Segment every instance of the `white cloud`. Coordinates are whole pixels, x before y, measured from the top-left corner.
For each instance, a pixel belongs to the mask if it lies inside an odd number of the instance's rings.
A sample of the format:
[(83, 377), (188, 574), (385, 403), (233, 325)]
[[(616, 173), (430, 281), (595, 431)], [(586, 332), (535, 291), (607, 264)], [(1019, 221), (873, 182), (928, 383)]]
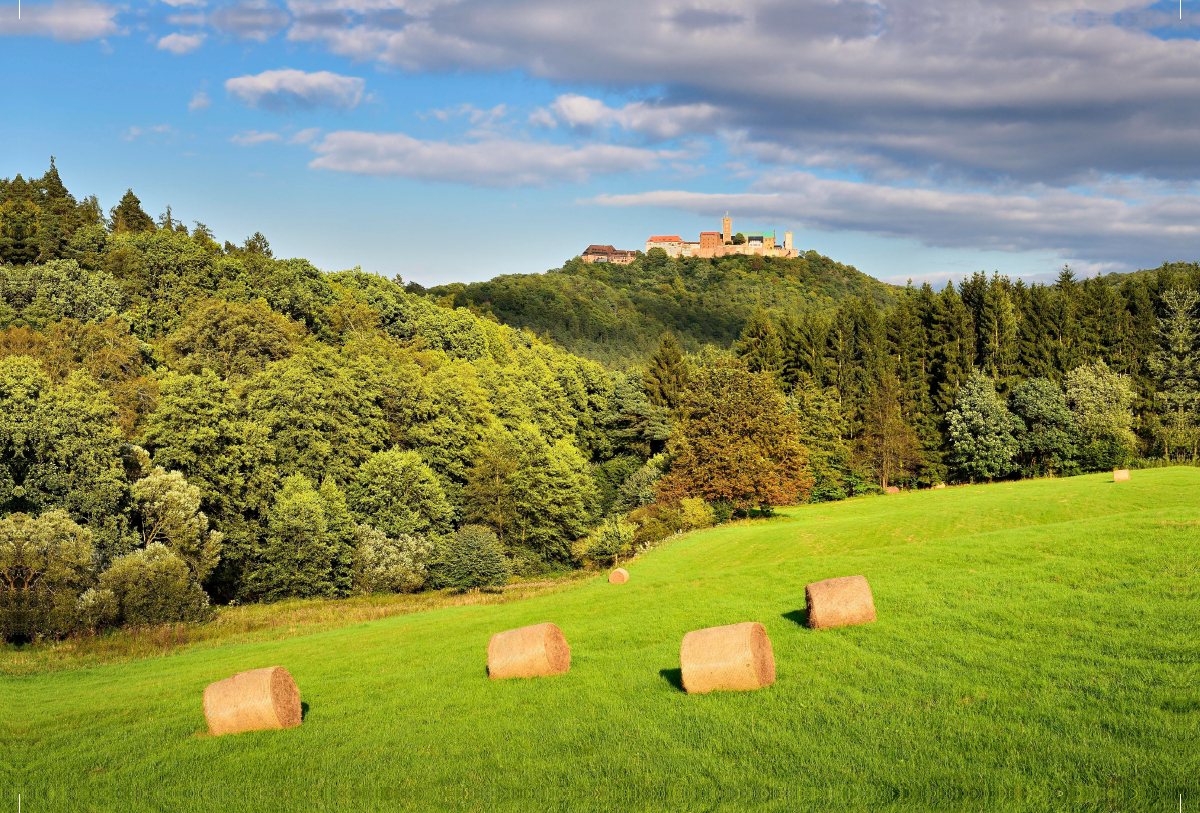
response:
[(207, 21), (207, 17), (202, 13), (186, 13), (178, 14), (168, 15), (167, 22), (172, 25), (183, 26), (203, 26)]
[(652, 104), (642, 101), (629, 103), (620, 108), (611, 108), (600, 100), (577, 94), (560, 95), (550, 106), (555, 115), (569, 127), (580, 129), (616, 126), (658, 139), (672, 139), (687, 134), (711, 130), (722, 115), (715, 105), (704, 103), (682, 105)]
[(402, 133), (379, 133), (343, 131), (328, 134), (311, 148), (320, 156), (310, 163), (310, 167), (365, 175), (396, 176), (421, 180), (449, 182), (488, 187), (545, 186), (564, 182), (582, 183), (595, 176), (653, 169), (663, 161), (676, 157), (677, 153), (603, 144), (592, 144), (576, 147), (547, 143), (507, 140), (489, 140), (465, 143), (419, 140)]
[(201, 33), (186, 35), (179, 33), (173, 33), (161, 38), (157, 44), (157, 49), (169, 51), (177, 56), (190, 53), (200, 48), (206, 38), (205, 34)]
[(288, 25), (290, 18), (288, 14), (278, 7), (264, 0), (242, 0), (236, 4), (216, 9), (210, 16), (210, 21), (215, 28), (223, 33), (232, 34), (239, 38), (263, 42), (281, 31)]
[(915, 239), (928, 246), (1013, 251), (1051, 251), (1065, 257), (1125, 262), (1134, 267), (1192, 255), (1200, 235), (1200, 198), (1193, 189), (1174, 189), (1155, 184), (1100, 184), (1087, 189), (1066, 190), (1040, 185), (1004, 192), (903, 187), (821, 178), (808, 172), (793, 172), (765, 178), (742, 193), (720, 194), (679, 191), (657, 191), (627, 195), (603, 195), (593, 200), (601, 205), (667, 207), (715, 217), (722, 211), (779, 222), (785, 228), (864, 232), (886, 237)]
[(74, 42), (100, 38), (122, 32), (114, 19), (119, 11), (118, 7), (88, 0), (57, 0), (48, 6), (38, 5), (24, 5), (19, 21), (16, 14), (9, 14), (7, 10), (0, 18), (0, 35), (17, 35), (50, 36), (57, 40)]
[(153, 133), (173, 133), (174, 131), (170, 125), (163, 124), (146, 127), (131, 126), (121, 135), (122, 139), (128, 141), (132, 141), (140, 136)]
[(244, 133), (238, 134), (229, 139), (230, 142), (243, 146), (252, 146), (264, 143), (282, 141), (280, 134), (273, 132), (260, 132), (256, 130), (251, 130)]
[(203, 7), (208, 4), (203, 0), (162, 0), (164, 3), (173, 7), (185, 7), (190, 6)]
[(225, 84), (226, 91), (243, 101), (246, 105), (279, 112), (292, 108), (311, 108), (323, 106), (346, 110), (356, 107), (363, 100), (365, 81), (360, 78), (343, 76), (325, 71), (310, 73), (298, 70), (284, 69), (266, 71), (260, 74), (228, 79)]
[(301, 130), (295, 133), (288, 141), (289, 144), (308, 144), (315, 140), (322, 132), (321, 128), (314, 127)]
[(206, 92), (202, 91), (197, 91), (188, 105), (189, 111), (197, 112), (206, 110), (211, 105), (211, 100)]

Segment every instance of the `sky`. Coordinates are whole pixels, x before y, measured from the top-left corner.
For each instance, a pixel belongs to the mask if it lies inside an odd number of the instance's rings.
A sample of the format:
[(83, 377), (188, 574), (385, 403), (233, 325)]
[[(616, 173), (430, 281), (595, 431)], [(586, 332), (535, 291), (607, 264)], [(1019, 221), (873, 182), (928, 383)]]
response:
[(1148, 4), (1115, 0), (900, 1), (826, 0), (149, 0), (0, 0), (0, 99), (4, 112), (0, 177), (41, 175), (53, 154), (66, 185), (78, 196), (96, 194), (107, 209), (132, 187), (147, 211), (205, 223), (224, 241), (264, 232), (278, 257), (305, 256), (327, 272), (355, 267), (428, 285), (555, 268), (593, 242), (636, 250), (654, 233), (695, 239), (729, 211), (736, 231), (794, 230), (796, 247), (820, 252), (886, 281), (946, 281), (980, 270), (1044, 280), (1066, 264), (1087, 276), (1200, 258), (1200, 0)]

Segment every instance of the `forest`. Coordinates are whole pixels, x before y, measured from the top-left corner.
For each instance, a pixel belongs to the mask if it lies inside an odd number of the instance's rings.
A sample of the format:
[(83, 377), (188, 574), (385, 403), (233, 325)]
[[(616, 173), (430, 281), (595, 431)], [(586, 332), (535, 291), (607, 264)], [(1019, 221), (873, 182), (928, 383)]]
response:
[(41, 178), (0, 180), (0, 634), (10, 643), (97, 633), (113, 626), (206, 620), (218, 604), (439, 589), (489, 588), (522, 578), (617, 562), (678, 533), (792, 504), (937, 485), (1196, 461), (1200, 424), (1200, 265), (1170, 264), (1136, 274), (1079, 279), (1066, 267), (1052, 285), (1030, 284), (980, 272), (955, 284), (894, 289), (813, 253), (794, 260), (672, 260), (657, 250), (620, 269), (588, 267), (576, 258), (554, 272), (428, 290), (355, 270), (325, 273), (303, 259), (276, 259), (264, 235), (221, 244), (203, 223), (147, 214), (132, 190), (105, 213), (95, 198), (75, 199), (52, 164)]

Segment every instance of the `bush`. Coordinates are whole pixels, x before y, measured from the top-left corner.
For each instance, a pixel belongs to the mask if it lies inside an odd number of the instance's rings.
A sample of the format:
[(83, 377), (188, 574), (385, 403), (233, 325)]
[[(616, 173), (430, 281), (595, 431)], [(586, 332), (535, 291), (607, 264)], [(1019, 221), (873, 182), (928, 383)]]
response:
[(602, 563), (609, 562), (616, 563), (621, 556), (631, 553), (639, 526), (620, 519), (609, 519), (591, 533), (585, 547), (585, 555), (589, 558)]
[(355, 527), (356, 547), (354, 561), (354, 590), (362, 593), (387, 592), (391, 593), (410, 592), (420, 589), (428, 577), (428, 565), (434, 551), (434, 544), (423, 536), (403, 534), (391, 539), (371, 526), (359, 525)]
[(119, 602), (111, 589), (102, 589), (90, 588), (81, 594), (76, 604), (76, 613), (80, 626), (92, 632), (97, 632), (104, 627), (116, 621), (119, 616)]
[(682, 519), (678, 512), (657, 504), (651, 504), (633, 511), (629, 516), (629, 521), (637, 525), (638, 529), (635, 534), (634, 545), (637, 550), (644, 550), (650, 548), (683, 528)]
[(683, 529), (687, 530), (708, 528), (713, 526), (715, 521), (715, 513), (713, 508), (701, 498), (685, 498), (680, 500), (679, 511)]
[(117, 601), (121, 620), (127, 624), (137, 626), (171, 622), (192, 622), (205, 620), (210, 613), (209, 599), (185, 562), (160, 543), (153, 544), (118, 558), (100, 578), (100, 588), (110, 590)]
[(92, 535), (89, 530), (76, 525), (64, 511), (51, 511), (35, 518), (19, 512), (0, 518), (0, 636), (9, 639), (35, 639), (48, 635), (60, 636), (72, 632), (78, 625), (76, 606), (78, 596), (94, 580)]
[(733, 504), (726, 501), (720, 500), (711, 504), (714, 514), (714, 524), (723, 524), (729, 521), (732, 517), (735, 508)]
[(617, 490), (617, 498), (612, 509), (619, 512), (627, 512), (655, 502), (658, 485), (662, 477), (667, 461), (665, 453), (652, 458), (640, 468), (631, 474)]
[(438, 587), (465, 589), (504, 584), (511, 577), (511, 564), (494, 532), (487, 528), (476, 525), (465, 525), (440, 545), (434, 570), (434, 584)]

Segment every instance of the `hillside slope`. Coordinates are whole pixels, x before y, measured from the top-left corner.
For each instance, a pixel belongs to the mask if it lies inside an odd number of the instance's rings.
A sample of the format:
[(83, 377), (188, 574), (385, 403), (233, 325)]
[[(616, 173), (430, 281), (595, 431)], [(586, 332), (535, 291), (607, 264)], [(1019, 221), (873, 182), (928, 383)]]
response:
[[(162, 810), (437, 809), (642, 809), (794, 809), (799, 800), (859, 804), (909, 800), (890, 809), (924, 809), (953, 800), (987, 800), (988, 809), (1157, 809), (1200, 793), (1196, 752), (1198, 642), (1181, 634), (1200, 614), (1198, 468), (1137, 471), (1133, 483), (1114, 485), (1103, 475), (921, 492), (790, 509), (773, 522), (730, 526), (677, 539), (629, 565), (633, 581), (618, 588), (598, 577), (572, 590), (505, 606), (456, 608), (386, 620), (281, 642), (250, 644), (119, 665), (0, 682), (3, 786), (32, 810)], [(678, 643), (687, 630), (747, 620), (764, 622), (775, 648), (778, 682), (759, 692), (688, 696), (678, 689)], [(200, 698), (204, 686), (237, 670), (285, 664), (300, 685), (307, 716), (298, 730), (206, 738)], [(562, 627), (572, 646), (572, 671), (558, 678), (491, 683), (484, 672), (487, 640), (496, 631), (551, 619)], [(870, 578), (880, 618), (874, 625), (819, 632), (802, 627), (805, 582), (859, 572)]]
[(685, 348), (693, 351), (705, 343), (729, 347), (758, 306), (786, 313), (798, 313), (825, 308), (853, 296), (865, 297), (882, 306), (893, 302), (897, 290), (854, 269), (811, 251), (799, 258), (730, 257), (714, 260), (694, 258), (671, 260), (658, 251), (629, 265), (587, 264), (577, 258), (543, 274), (507, 275), (485, 282), (434, 287), (427, 291), (456, 305), (491, 314), (502, 323), (547, 335), (571, 351), (614, 366), (627, 366), (642, 361), (654, 351), (664, 330), (676, 332)]

